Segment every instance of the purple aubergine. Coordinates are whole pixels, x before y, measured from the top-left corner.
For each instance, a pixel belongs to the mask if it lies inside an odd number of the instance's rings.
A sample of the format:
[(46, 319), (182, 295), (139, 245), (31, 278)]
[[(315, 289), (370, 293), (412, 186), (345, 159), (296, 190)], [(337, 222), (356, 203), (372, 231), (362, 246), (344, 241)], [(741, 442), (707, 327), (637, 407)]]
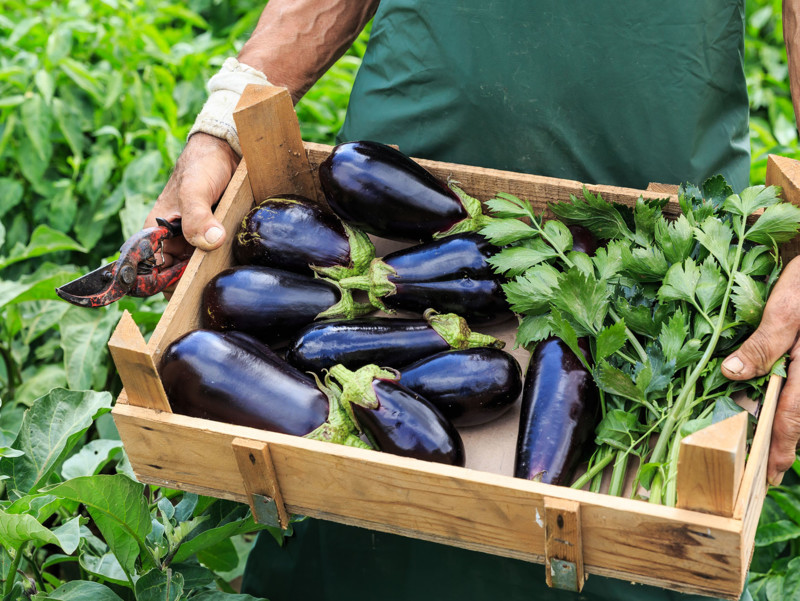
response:
[(458, 466), (465, 466), (465, 453), (462, 439), (455, 427), (432, 403), (399, 383), (394, 375), (371, 365), (363, 369), (375, 368), (375, 375), (370, 379), (360, 382), (353, 380), (355, 373), (339, 365), (331, 368), (331, 376), (342, 384), (342, 402), (350, 407), (358, 426), (366, 436), (372, 446), (378, 450), (396, 455)]
[(374, 248), (366, 235), (345, 225), (334, 215), (324, 210), (316, 203), (304, 197), (295, 195), (283, 195), (268, 198), (257, 205), (245, 216), (233, 241), (233, 254), (237, 264), (267, 266), (310, 275), (316, 272), (332, 277), (341, 277), (363, 273), (374, 256)]
[(472, 324), (498, 323), (513, 316), (502, 288), (503, 280), (494, 273), (488, 260), (498, 249), (477, 233), (466, 232), (427, 242), (391, 253), (380, 259), (373, 260), (366, 275), (339, 280), (345, 289), (354, 288), (367, 291), (371, 302), (377, 307), (391, 312), (398, 310), (422, 313), (429, 308), (445, 313), (456, 313)]
[[(539, 343), (532, 354), (525, 376), (521, 404), (520, 424), (516, 448), (515, 477), (553, 484), (569, 484), (587, 442), (591, 440), (598, 419), (599, 405), (598, 391), (590, 373), (565, 343), (558, 338), (552, 337)], [(588, 356), (588, 346), (584, 338), (579, 341), (585, 356)]]
[(568, 228), (572, 235), (573, 241), (571, 251), (582, 252), (590, 256), (594, 255), (598, 244), (589, 229), (579, 225), (569, 225)]
[(446, 351), (424, 358), (399, 370), (401, 383), (434, 404), (453, 425), (460, 427), (478, 425), (492, 421), (507, 412), (519, 397), (522, 387), (522, 378), (520, 366), (514, 357), (505, 351), (494, 348), (475, 348), (469, 349)]
[(162, 382), (174, 412), (191, 416), (300, 436), (310, 433), (326, 421), (329, 409), (327, 397), (317, 386), (314, 379), (292, 367), (258, 340), (239, 332), (220, 332), (200, 329), (190, 332), (169, 345), (161, 358), (159, 370)]
[(203, 291), (201, 314), (201, 327), (222, 331), (236, 330), (248, 333), (269, 345), (277, 345), (287, 342), (300, 329), (313, 321), (317, 316), (341, 301), (341, 294), (335, 285), (322, 279), (270, 267), (250, 266), (237, 266), (222, 271), (209, 281)]
[(308, 325), (288, 347), (286, 359), (300, 370), (319, 373), (339, 363), (350, 369), (355, 369), (370, 364), (394, 367), (402, 367), (429, 355), (453, 348), (465, 348), (481, 346), (493, 346), (502, 347), (503, 343), (495, 338), (470, 331), (463, 319), (454, 314), (433, 314), (429, 311), (423, 319), (372, 317), (347, 320), (334, 320), (322, 321)]
[[(455, 226), (477, 229), (478, 224), (466, 226), (474, 216), (455, 191), (413, 160), (392, 147), (372, 141), (356, 141), (337, 145), (320, 165), (318, 170), (321, 186), (330, 207), (344, 221), (363, 231), (388, 239), (412, 242), (431, 239), (437, 234), (443, 234)], [(476, 211), (480, 213), (480, 202)]]

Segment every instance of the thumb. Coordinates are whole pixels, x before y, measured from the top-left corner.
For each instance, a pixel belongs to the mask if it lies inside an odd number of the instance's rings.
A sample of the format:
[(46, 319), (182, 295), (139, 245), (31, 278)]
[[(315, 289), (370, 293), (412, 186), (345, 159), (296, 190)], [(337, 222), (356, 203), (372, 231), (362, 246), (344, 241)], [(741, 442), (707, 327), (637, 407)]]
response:
[(184, 237), (191, 245), (206, 251), (214, 250), (222, 245), (226, 237), (226, 233), (222, 224), (214, 217), (208, 202), (201, 200), (184, 201), (182, 209), (182, 228)]
[(723, 361), (721, 368), (723, 375), (732, 380), (744, 380), (763, 375), (769, 372), (773, 366), (791, 347), (795, 340), (796, 332), (791, 332), (784, 326), (780, 328), (773, 327), (769, 322), (763, 322), (758, 328), (736, 351), (732, 353)]

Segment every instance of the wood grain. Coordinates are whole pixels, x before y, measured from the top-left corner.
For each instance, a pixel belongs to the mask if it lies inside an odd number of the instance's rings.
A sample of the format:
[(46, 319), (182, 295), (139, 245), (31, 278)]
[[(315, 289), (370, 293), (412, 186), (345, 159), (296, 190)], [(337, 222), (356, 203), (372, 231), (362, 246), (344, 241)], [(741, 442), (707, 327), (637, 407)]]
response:
[(544, 501), (545, 515), (545, 567), (546, 579), (548, 586), (553, 587), (558, 580), (554, 572), (559, 568), (552, 561), (556, 559), (567, 562), (575, 566), (575, 578), (570, 581), (568, 589), (580, 592), (585, 582), (580, 513), (580, 504), (575, 501), (552, 497), (545, 497)]
[(285, 507), (270, 453), (268, 443), (239, 438), (235, 438), (232, 443), (234, 453), (253, 515), (257, 517), (258, 513), (254, 506), (255, 500), (254, 495), (260, 495), (271, 498), (276, 506), (280, 527), (285, 530), (289, 525), (289, 515)]
[(127, 309), (123, 314), (109, 341), (108, 345), (113, 359), (119, 371), (123, 384), (130, 393), (127, 397), (127, 402), (137, 406), (162, 411), (170, 412), (171, 408), (157, 370), (153, 357), (149, 354), (144, 338)]
[(745, 410), (736, 415), (709, 426), (684, 438), (680, 444), (677, 480), (677, 505), (682, 508), (725, 516), (732, 516), (744, 469), (745, 461), (748, 415)]
[(250, 84), (246, 87), (233, 114), (244, 158), (250, 167), (248, 171), (254, 199), (259, 202), (274, 194), (297, 193), (316, 201), (316, 189), (315, 178), (305, 154), (297, 118), (290, 95), (286, 88), (269, 85), (263, 86)]

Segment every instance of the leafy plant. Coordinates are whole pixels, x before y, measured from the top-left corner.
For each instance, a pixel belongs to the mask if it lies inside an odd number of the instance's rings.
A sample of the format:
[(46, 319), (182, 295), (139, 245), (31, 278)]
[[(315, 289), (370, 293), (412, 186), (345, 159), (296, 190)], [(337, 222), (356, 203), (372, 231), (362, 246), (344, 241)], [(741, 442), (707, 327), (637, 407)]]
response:
[[(513, 276), (504, 289), (513, 309), (524, 317), (517, 341), (527, 347), (553, 334), (565, 342), (591, 372), (600, 392), (602, 416), (590, 469), (576, 486), (601, 477), (602, 470), (613, 461), (609, 494), (621, 495), (629, 459), (640, 459), (635, 482), (649, 491), (649, 501), (675, 505), (677, 456), (681, 438), (735, 411), (734, 394), (745, 390), (753, 399), (763, 396), (764, 377), (750, 382), (731, 382), (720, 375), (720, 361), (759, 324), (763, 305), (782, 267), (777, 246), (793, 237), (800, 226), (800, 208), (780, 202), (774, 187), (753, 186), (736, 195), (719, 175), (698, 188), (687, 184), (679, 189), (680, 217), (671, 223), (661, 213), (667, 200), (639, 200), (633, 208), (614, 205), (584, 189), (583, 197), (549, 205), (558, 220), (543, 221), (528, 202), (504, 193), (486, 203), (497, 216), (481, 231), (494, 245), (508, 245), (489, 260), (497, 272)], [(583, 226), (606, 245), (592, 257), (572, 251), (573, 238), (565, 223)], [(586, 359), (578, 344), (579, 336), (588, 339), (592, 355)]]

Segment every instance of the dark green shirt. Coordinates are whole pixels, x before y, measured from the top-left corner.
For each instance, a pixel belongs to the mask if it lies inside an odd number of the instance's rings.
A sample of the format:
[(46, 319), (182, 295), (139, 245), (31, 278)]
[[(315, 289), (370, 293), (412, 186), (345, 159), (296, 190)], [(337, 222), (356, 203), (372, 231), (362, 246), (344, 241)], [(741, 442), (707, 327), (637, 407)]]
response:
[(737, 191), (749, 184), (748, 100), (743, 66), (744, 0), (680, 0), (654, 3), (641, 0), (507, 0), (382, 0), (373, 24), (367, 52), (353, 88), (349, 109), (340, 140), (370, 139), (399, 146), (408, 155), (592, 182), (644, 188), (649, 183), (701, 183), (707, 177), (721, 172)]

